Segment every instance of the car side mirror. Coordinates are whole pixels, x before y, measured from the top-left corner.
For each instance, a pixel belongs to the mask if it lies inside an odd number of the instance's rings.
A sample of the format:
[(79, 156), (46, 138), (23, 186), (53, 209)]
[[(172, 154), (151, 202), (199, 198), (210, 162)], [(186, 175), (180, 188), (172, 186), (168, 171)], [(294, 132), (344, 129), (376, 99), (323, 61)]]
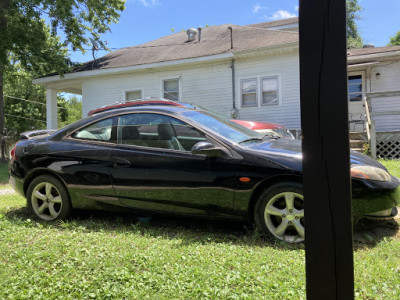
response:
[(200, 154), (205, 155), (209, 157), (229, 157), (231, 156), (228, 150), (224, 148), (220, 147), (216, 147), (212, 144), (208, 142), (198, 142), (192, 147), (191, 152), (191, 153), (195, 155)]

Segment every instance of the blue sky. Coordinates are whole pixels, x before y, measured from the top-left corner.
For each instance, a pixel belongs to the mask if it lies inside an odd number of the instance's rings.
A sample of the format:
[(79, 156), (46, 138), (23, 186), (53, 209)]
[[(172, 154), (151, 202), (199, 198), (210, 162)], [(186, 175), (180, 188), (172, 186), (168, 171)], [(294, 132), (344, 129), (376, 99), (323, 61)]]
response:
[[(127, 0), (126, 9), (121, 15), (119, 23), (112, 25), (112, 32), (104, 35), (101, 40), (106, 41), (109, 48), (120, 48), (144, 43), (172, 33), (172, 29), (178, 31), (192, 27), (211, 25), (231, 24), (242, 25), (269, 21), (296, 16), (298, 12), (298, 1), (292, 0), (260, 0), (256, 1), (248, 0), (211, 0), (194, 1), (172, 0)], [(377, 46), (385, 46), (389, 41), (389, 37), (400, 31), (400, 0), (358, 0), (363, 9), (361, 13), (362, 20), (358, 21), (359, 28), (366, 43), (371, 43)], [(79, 52), (71, 52), (71, 60), (78, 62), (84, 62), (92, 59), (91, 50), (83, 55)], [(107, 53), (100, 50), (97, 54), (98, 58)]]

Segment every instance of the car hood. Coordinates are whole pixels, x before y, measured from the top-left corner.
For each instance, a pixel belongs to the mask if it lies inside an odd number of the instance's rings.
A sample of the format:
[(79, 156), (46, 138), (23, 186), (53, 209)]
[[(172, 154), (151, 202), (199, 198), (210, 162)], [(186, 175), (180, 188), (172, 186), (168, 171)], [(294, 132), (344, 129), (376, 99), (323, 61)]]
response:
[[(302, 170), (302, 146), (300, 140), (292, 140), (279, 138), (281, 139), (271, 139), (261, 142), (257, 141), (241, 144), (241, 147), (245, 148), (247, 153), (249, 153), (278, 162), (290, 168), (300, 171)], [(350, 165), (361, 164), (374, 166), (386, 170), (384, 166), (375, 160), (361, 153), (351, 150), (350, 151)]]

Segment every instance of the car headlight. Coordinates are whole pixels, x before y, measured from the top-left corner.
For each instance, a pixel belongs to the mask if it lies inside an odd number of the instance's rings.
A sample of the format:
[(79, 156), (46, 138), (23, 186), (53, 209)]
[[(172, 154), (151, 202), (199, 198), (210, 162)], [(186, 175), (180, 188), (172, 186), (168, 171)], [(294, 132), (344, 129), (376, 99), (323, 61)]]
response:
[(351, 168), (351, 177), (354, 178), (379, 181), (390, 181), (391, 177), (389, 173), (383, 169), (371, 166), (363, 165), (353, 165)]

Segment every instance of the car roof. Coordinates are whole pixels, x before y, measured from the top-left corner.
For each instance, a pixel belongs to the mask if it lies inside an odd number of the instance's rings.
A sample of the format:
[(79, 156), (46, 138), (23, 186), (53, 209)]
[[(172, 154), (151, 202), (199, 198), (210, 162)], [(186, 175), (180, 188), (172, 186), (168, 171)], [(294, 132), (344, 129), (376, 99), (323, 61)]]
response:
[(128, 102), (122, 103), (117, 103), (119, 102), (109, 105), (105, 106), (89, 111), (88, 116), (96, 114), (103, 112), (117, 109), (126, 107), (145, 106), (161, 105), (172, 106), (184, 106), (189, 107), (192, 105), (185, 103), (183, 103), (167, 99), (160, 98), (154, 99), (156, 98), (152, 99), (139, 99)]
[(157, 112), (170, 113), (177, 114), (184, 111), (191, 110), (195, 110), (199, 111), (200, 110), (190, 108), (183, 106), (177, 106), (159, 105), (155, 105), (153, 106), (140, 106), (134, 107), (136, 106), (118, 108), (96, 114), (95, 116), (102, 116), (118, 114), (128, 112), (139, 112), (141, 111), (146, 112), (150, 111), (151, 112)]
[(78, 128), (99, 120), (116, 115), (123, 113), (135, 112), (139, 112), (166, 113), (175, 115), (185, 111), (201, 111), (201, 110), (189, 108), (184, 106), (141, 106), (137, 107), (129, 107), (114, 109), (107, 111), (98, 113), (94, 115), (89, 116), (74, 123), (70, 124), (51, 135), (50, 140), (59, 140), (73, 131)]

